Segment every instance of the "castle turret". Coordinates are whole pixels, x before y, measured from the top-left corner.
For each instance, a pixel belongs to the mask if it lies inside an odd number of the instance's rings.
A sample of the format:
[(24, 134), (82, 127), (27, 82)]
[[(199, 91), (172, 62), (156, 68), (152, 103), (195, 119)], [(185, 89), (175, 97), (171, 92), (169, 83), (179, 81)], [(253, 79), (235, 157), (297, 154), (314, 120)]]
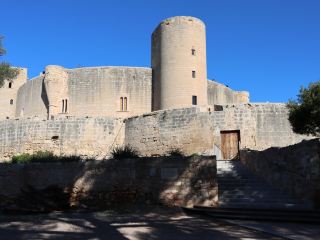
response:
[(44, 83), (49, 105), (48, 113), (50, 118), (63, 113), (63, 114), (68, 112), (68, 75), (64, 68), (60, 66), (50, 65), (46, 67), (45, 72)]
[(179, 16), (166, 19), (160, 23), (152, 35), (152, 54), (153, 86), (153, 111), (157, 110), (184, 107), (194, 105), (207, 105), (207, 78), (206, 55), (206, 41), (205, 26), (203, 22), (197, 18), (184, 16)]

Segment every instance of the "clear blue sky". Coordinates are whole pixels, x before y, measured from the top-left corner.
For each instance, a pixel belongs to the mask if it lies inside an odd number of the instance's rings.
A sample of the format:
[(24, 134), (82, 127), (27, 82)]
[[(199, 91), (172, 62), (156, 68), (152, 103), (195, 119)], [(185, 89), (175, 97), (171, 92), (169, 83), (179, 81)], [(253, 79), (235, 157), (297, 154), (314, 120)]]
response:
[(29, 78), (36, 76), (46, 65), (55, 64), (70, 68), (81, 66), (121, 65), (126, 66), (150, 66), (150, 40), (152, 32), (159, 22), (168, 17), (179, 15), (189, 15), (201, 18), (207, 25), (207, 50), (208, 78), (216, 80), (238, 90), (249, 90), (252, 102), (284, 102), (296, 96), (300, 87), (320, 79), (320, 0), (129, 0), (1, 0), (0, 23), (0, 34), (6, 37), (3, 43), (8, 53), (4, 59), (17, 66), (27, 67), (29, 71)]

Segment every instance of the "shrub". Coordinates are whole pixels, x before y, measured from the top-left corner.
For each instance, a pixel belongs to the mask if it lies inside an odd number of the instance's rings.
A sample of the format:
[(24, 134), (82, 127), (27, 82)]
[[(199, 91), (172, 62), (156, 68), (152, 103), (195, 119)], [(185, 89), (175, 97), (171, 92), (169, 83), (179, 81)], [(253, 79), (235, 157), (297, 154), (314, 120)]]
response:
[(126, 145), (122, 147), (115, 147), (111, 152), (111, 157), (114, 159), (134, 158), (140, 157), (139, 156), (137, 150), (128, 145)]
[(11, 163), (26, 163), (31, 161), (32, 157), (30, 154), (26, 153), (18, 155), (12, 157)]
[(174, 148), (172, 149), (168, 152), (169, 157), (170, 156), (175, 157), (183, 157), (185, 156), (182, 150), (178, 148)]
[(32, 154), (30, 154), (26, 153), (14, 156), (12, 158), (11, 162), (7, 162), (10, 163), (21, 163), (40, 162), (75, 162), (80, 161), (82, 160), (80, 156), (55, 156), (52, 152), (46, 151), (37, 151), (36, 153)]

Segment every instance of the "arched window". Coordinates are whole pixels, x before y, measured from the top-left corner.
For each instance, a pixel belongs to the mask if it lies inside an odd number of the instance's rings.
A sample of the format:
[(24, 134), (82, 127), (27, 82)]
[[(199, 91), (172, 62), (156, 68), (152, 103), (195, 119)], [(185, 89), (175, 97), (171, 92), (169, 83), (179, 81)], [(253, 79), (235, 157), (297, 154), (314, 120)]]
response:
[(127, 111), (127, 97), (124, 97), (124, 105), (123, 110), (126, 111)]
[(12, 88), (12, 82), (9, 82), (8, 87), (11, 88)]
[(123, 97), (120, 97), (120, 111), (123, 111)]
[(10, 100), (10, 105), (13, 105), (13, 99)]

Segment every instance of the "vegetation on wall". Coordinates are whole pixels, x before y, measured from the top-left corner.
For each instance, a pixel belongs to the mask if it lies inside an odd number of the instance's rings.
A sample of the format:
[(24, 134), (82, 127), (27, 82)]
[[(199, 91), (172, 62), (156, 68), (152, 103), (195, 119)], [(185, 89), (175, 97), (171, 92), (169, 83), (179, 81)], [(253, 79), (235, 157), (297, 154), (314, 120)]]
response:
[[(6, 79), (10, 80), (15, 78), (18, 74), (19, 73), (19, 69), (11, 67), (11, 66), (9, 63), (5, 62), (0, 62), (0, 87), (2, 87)], [(6, 50), (2, 47), (2, 42), (1, 42), (3, 38), (4, 37), (0, 36), (0, 56), (2, 56), (6, 54)]]
[(114, 159), (120, 159), (131, 158), (135, 158), (139, 157), (137, 150), (128, 145), (126, 145), (122, 147), (115, 147), (111, 152), (111, 157)]
[(41, 162), (70, 162), (81, 161), (82, 159), (78, 156), (57, 156), (52, 153), (53, 152), (45, 151), (39, 151), (34, 154), (24, 153), (19, 155), (13, 156), (11, 161), (6, 163), (22, 163)]
[(320, 137), (320, 81), (316, 81), (318, 82), (308, 84), (310, 85), (306, 88), (302, 87), (299, 92), (298, 97), (296, 101), (291, 100), (286, 104), (289, 109), (289, 120), (292, 126), (294, 132), (301, 134), (307, 134), (315, 136)]

